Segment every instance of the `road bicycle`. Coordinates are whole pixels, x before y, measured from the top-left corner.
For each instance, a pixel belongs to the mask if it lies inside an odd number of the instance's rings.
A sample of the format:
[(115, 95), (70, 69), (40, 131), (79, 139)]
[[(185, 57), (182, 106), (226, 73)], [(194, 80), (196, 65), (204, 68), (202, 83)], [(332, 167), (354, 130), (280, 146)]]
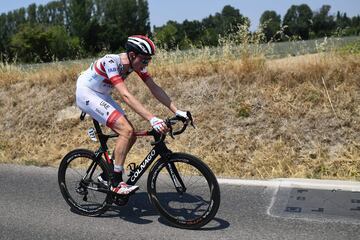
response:
[[(205, 225), (215, 217), (220, 204), (220, 190), (216, 177), (208, 166), (202, 161), (196, 157), (185, 153), (175, 153), (168, 149), (165, 142), (166, 134), (160, 134), (153, 130), (136, 132), (136, 137), (153, 136), (155, 141), (151, 143), (154, 147), (140, 164), (130, 163), (128, 166), (129, 172), (126, 184), (135, 185), (148, 168), (152, 165), (147, 178), (147, 191), (151, 202), (162, 216), (173, 226), (188, 229), (197, 229)], [(112, 192), (109, 187), (113, 178), (113, 164), (108, 149), (107, 143), (108, 139), (117, 137), (117, 134), (104, 134), (98, 122), (93, 118), (94, 128), (89, 129), (88, 133), (91, 139), (95, 141), (99, 140), (100, 146), (96, 152), (85, 149), (77, 149), (70, 152), (62, 159), (58, 172), (58, 182), (62, 195), (70, 207), (76, 212), (83, 215), (92, 216), (100, 215), (109, 210), (112, 204), (123, 206), (129, 201), (130, 195), (119, 195)], [(195, 128), (190, 112), (188, 112), (188, 119), (176, 116), (165, 121), (169, 129), (168, 133), (172, 138), (184, 132), (189, 124)], [(99, 174), (107, 179), (107, 184), (98, 180)], [(173, 126), (182, 122), (182, 127), (174, 131)], [(80, 119), (84, 121), (85, 113), (81, 113)]]

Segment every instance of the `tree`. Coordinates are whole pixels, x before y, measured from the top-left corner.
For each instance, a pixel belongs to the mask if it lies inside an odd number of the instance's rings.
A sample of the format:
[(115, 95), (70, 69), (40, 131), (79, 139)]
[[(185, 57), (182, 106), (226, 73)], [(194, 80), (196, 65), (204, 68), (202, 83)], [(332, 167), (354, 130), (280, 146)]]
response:
[(37, 8), (35, 3), (31, 4), (30, 4), (27, 9), (27, 22), (32, 23), (30, 24), (36, 23), (37, 19), (36, 20), (37, 16), (36, 18), (37, 15), (36, 10)]
[(105, 38), (103, 40), (111, 51), (117, 51), (123, 48), (128, 36), (130, 35), (139, 34), (148, 35), (151, 33), (150, 30), (149, 15), (147, 7), (147, 2), (143, 0), (107, 0), (104, 4), (104, 26), (103, 24)]
[(137, 29), (135, 30), (139, 33), (145, 34), (151, 36), (150, 21), (149, 13), (148, 4), (147, 0), (138, 0), (137, 3), (137, 15), (136, 20), (137, 18), (136, 25)]
[(6, 30), (7, 17), (5, 13), (4, 13), (0, 15), (0, 53), (5, 53), (5, 52), (7, 48), (8, 43), (7, 28)]
[[(203, 24), (199, 21), (196, 20), (192, 21), (185, 20), (182, 24), (181, 26), (181, 30), (182, 34), (178, 36), (178, 40), (181, 41), (185, 38), (186, 40), (182, 45), (183, 47), (187, 46), (189, 47), (192, 45), (198, 46), (202, 46), (203, 42), (204, 31)], [(193, 44), (188, 44), (191, 42)]]
[(279, 15), (274, 11), (266, 11), (261, 15), (260, 19), (260, 23), (263, 27), (265, 36), (266, 36), (266, 40), (268, 41), (276, 39), (276, 36), (275, 36), (277, 33), (281, 28), (281, 16)]
[(165, 49), (175, 49), (178, 45), (179, 42), (177, 41), (176, 37), (178, 33), (178, 29), (177, 25), (179, 25), (174, 21), (168, 21), (166, 25), (163, 26), (158, 28), (154, 28), (156, 45), (157, 45)]
[(234, 36), (239, 29), (239, 26), (243, 25), (249, 22), (248, 18), (244, 17), (238, 10), (227, 4), (222, 10), (221, 13), (216, 13), (215, 16), (210, 15), (210, 16), (199, 21), (195, 20), (191, 21), (186, 20), (181, 24), (170, 20), (165, 26), (154, 28), (154, 33), (160, 46), (165, 46), (169, 49), (173, 49), (177, 48), (184, 49), (194, 46), (200, 47), (205, 45), (210, 46), (217, 46), (219, 43), (219, 35), (223, 36), (232, 34)]
[(351, 27), (351, 19), (347, 17), (347, 14), (345, 13), (341, 14), (339, 10), (337, 13), (335, 22), (336, 26), (336, 31), (339, 36), (344, 36), (353, 35), (354, 33), (352, 28)]
[(360, 33), (360, 15), (353, 17), (352, 20), (351, 26), (354, 32), (354, 34), (359, 35)]
[(302, 5), (292, 5), (288, 10), (284, 17), (283, 24), (283, 26), (287, 26), (285, 29), (285, 33), (289, 36), (295, 36), (299, 37), (304, 40), (310, 39), (309, 38), (310, 31), (312, 20), (313, 15), (312, 11), (309, 6), (305, 4), (300, 4)]
[(229, 5), (225, 5), (221, 13), (216, 13), (214, 17), (212, 19), (213, 23), (212, 23), (215, 27), (217, 33), (221, 35), (225, 35), (229, 34), (234, 33), (238, 30), (238, 26), (245, 24), (245, 22), (250, 22), (249, 19), (243, 16), (238, 9), (236, 9)]
[(52, 25), (64, 25), (65, 21), (64, 20), (65, 6), (62, 1), (51, 1), (46, 5), (46, 9), (48, 18), (48, 22)]
[[(97, 38), (97, 32), (93, 31), (90, 31), (92, 27), (96, 27), (95, 26), (91, 19), (93, 5), (91, 0), (69, 0), (67, 10), (68, 8), (68, 23), (69, 27), (70, 35), (79, 37), (84, 43), (86, 49), (89, 50), (95, 45), (92, 40)], [(91, 34), (95, 34), (92, 37)]]
[(329, 14), (331, 7), (330, 5), (323, 5), (320, 9), (320, 11), (315, 13), (313, 17), (313, 26), (312, 28), (316, 37), (323, 37), (331, 35), (336, 28), (336, 24), (334, 20), (334, 17), (330, 15)]
[(61, 60), (69, 58), (74, 58), (80, 50), (79, 42), (77, 38), (70, 38), (67, 34), (65, 28), (62, 26), (52, 26), (48, 27), (42, 24), (24, 24), (16, 34), (12, 36), (10, 46), (14, 55), (16, 54), (19, 61), (26, 62), (48, 62), (56, 59)]

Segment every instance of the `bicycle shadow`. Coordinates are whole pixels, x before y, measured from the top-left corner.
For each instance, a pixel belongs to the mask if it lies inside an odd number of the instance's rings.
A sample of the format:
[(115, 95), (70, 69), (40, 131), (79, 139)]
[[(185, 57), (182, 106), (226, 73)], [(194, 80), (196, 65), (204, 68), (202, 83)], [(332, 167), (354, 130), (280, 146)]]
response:
[[(122, 220), (137, 224), (149, 224), (153, 222), (152, 220), (146, 219), (146, 217), (159, 216), (158, 221), (162, 224), (167, 226), (174, 227), (169, 224), (167, 220), (161, 217), (150, 201), (147, 192), (140, 192), (130, 197), (129, 202), (124, 206), (118, 206), (114, 205), (105, 213), (97, 217), (102, 218), (114, 218), (118, 217)], [(206, 225), (198, 230), (204, 231), (219, 230), (228, 228), (231, 224), (227, 221), (216, 217)]]

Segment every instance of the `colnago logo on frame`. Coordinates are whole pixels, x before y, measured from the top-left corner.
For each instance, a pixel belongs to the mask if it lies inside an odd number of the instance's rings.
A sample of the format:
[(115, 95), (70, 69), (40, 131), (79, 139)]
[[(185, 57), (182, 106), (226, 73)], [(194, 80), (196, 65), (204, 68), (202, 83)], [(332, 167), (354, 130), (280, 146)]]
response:
[(142, 162), (140, 166), (132, 176), (131, 179), (131, 181), (135, 181), (135, 180), (143, 171), (146, 167), (148, 163), (152, 160), (156, 153), (157, 152), (153, 149), (148, 155), (143, 162)]

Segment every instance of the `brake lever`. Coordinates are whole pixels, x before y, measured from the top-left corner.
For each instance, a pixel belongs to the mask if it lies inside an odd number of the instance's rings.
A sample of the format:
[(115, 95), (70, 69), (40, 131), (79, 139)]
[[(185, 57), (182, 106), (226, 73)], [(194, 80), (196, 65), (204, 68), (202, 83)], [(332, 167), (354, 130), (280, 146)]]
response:
[(195, 127), (191, 113), (188, 111), (187, 112), (187, 116), (190, 121), (190, 125), (195, 129), (197, 128)]
[(168, 131), (170, 136), (171, 136), (172, 139), (176, 139), (175, 138), (173, 134), (173, 129), (171, 124), (170, 123), (168, 127), (169, 131)]

